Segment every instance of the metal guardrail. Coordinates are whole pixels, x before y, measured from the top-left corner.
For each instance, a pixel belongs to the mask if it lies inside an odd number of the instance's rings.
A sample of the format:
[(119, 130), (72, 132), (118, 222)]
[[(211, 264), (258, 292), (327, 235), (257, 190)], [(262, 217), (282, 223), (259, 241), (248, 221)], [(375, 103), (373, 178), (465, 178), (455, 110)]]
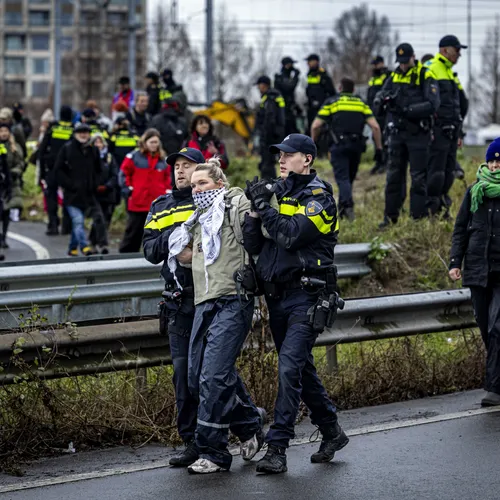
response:
[[(18, 344), (22, 350), (21, 356), (28, 364), (38, 358), (38, 368), (33, 366), (33, 374), (46, 378), (57, 378), (74, 375), (82, 375), (163, 365), (171, 362), (166, 337), (159, 335), (157, 320), (89, 326), (66, 330), (47, 329), (30, 333), (15, 333), (0, 335), (0, 361), (5, 369), (0, 374), (0, 383), (13, 383), (20, 374), (18, 368), (9, 365), (13, 347), (20, 336), (24, 338), (22, 345)], [(345, 310), (340, 311), (333, 328), (325, 330), (317, 339), (316, 346), (333, 346), (337, 344), (389, 338), (470, 328), (476, 325), (473, 314), (469, 289), (346, 300)], [(57, 363), (44, 365), (51, 358), (57, 359)]]
[[(126, 258), (122, 256), (100, 256), (70, 259), (60, 259), (48, 261), (33, 261), (20, 265), (0, 266), (0, 292), (7, 292), (18, 290), (24, 290), (29, 291), (42, 288), (65, 287), (111, 283), (151, 280), (158, 281), (162, 265), (154, 265), (145, 260), (142, 254), (133, 254)], [(341, 278), (347, 278), (360, 277), (371, 272), (368, 262), (368, 257), (370, 250), (370, 244), (366, 243), (359, 244), (339, 245), (335, 251), (335, 261)], [(0, 305), (8, 298), (2, 293), (0, 301)], [(157, 286), (151, 283), (151, 287)]]

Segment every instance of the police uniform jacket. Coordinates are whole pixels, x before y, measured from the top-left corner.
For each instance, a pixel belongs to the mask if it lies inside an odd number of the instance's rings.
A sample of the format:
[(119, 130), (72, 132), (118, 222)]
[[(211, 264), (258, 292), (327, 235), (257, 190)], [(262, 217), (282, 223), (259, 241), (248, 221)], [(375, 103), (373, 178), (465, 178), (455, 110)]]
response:
[(361, 137), (367, 119), (373, 116), (371, 109), (361, 98), (350, 93), (346, 93), (342, 93), (334, 97), (329, 98), (318, 112), (317, 117), (328, 122), (331, 129), (339, 139)]
[[(337, 242), (338, 228), (336, 203), (334, 199), (332, 186), (319, 178), (314, 170), (309, 175), (300, 175), (291, 172), (286, 180), (278, 180), (275, 193), (279, 204), (278, 210), (269, 205), (259, 211), (260, 219), (254, 218), (247, 214), (243, 228), (245, 249), (252, 255), (259, 255), (256, 267), (258, 278), (266, 282), (279, 283), (288, 283), (303, 276), (323, 277), (328, 267), (332, 266), (334, 257), (334, 248)], [(262, 228), (267, 232), (265, 237)]]
[(331, 78), (323, 68), (317, 68), (319, 69), (310, 70), (307, 75), (307, 82), (306, 93), (309, 108), (319, 108), (328, 97), (332, 97), (337, 93)]
[(440, 104), (439, 89), (433, 73), (426, 67), (417, 62), (417, 63), (404, 74), (399, 66), (386, 80), (381, 90), (375, 97), (383, 99), (388, 96), (392, 97), (388, 104), (389, 120), (393, 120), (397, 122), (407, 121), (419, 123), (422, 117), (416, 118), (412, 118), (408, 116), (408, 108), (412, 105), (424, 103), (430, 103), (428, 117), (429, 119), (437, 110)]
[[(145, 224), (143, 239), (143, 245), (145, 258), (151, 263), (156, 264), (163, 262), (161, 274), (165, 280), (167, 288), (171, 287), (176, 288), (177, 286), (173, 276), (168, 267), (167, 262), (169, 253), (168, 244), (168, 239), (175, 228), (179, 226), (189, 218), (194, 213), (195, 208), (192, 197), (192, 189), (189, 187), (181, 190), (175, 189), (170, 194), (161, 196), (152, 202)], [(176, 276), (183, 288), (189, 287), (193, 287), (192, 272), (190, 268), (177, 265)]]
[(386, 68), (382, 68), (380, 74), (371, 77), (368, 83), (367, 100), (367, 104), (371, 107), (373, 106), (373, 102), (377, 93), (381, 90), (386, 79), (390, 75), (390, 71)]
[(265, 144), (272, 144), (280, 141), (284, 138), (285, 124), (285, 102), (278, 90), (271, 88), (263, 95), (262, 95), (256, 121), (256, 126), (261, 142)]
[(114, 157), (119, 168), (120, 167), (128, 153), (132, 152), (137, 146), (139, 139), (139, 137), (127, 129), (120, 129), (111, 134), (108, 145), (109, 151)]
[(62, 148), (71, 138), (73, 134), (73, 126), (71, 122), (57, 121), (50, 124), (42, 140), (38, 153), (40, 161), (42, 165), (42, 173), (44, 172), (45, 168), (50, 169), (53, 167), (57, 158), (58, 154)]
[(298, 84), (299, 78), (299, 72), (295, 69), (288, 70), (284, 69), (279, 73), (275, 74), (275, 78), (274, 87), (280, 92), (283, 97), (285, 101), (286, 106), (288, 107), (295, 103), (295, 90)]
[(452, 70), (452, 63), (445, 57), (438, 53), (434, 58), (426, 62), (424, 66), (431, 70), (439, 86), (440, 101), (440, 105), (437, 111), (437, 116), (436, 125), (457, 125), (462, 122), (467, 113), (468, 107), (468, 99), (457, 75)]
[(153, 116), (159, 113), (161, 109), (160, 90), (159, 85), (155, 84), (151, 84), (146, 87), (146, 91), (148, 95), (149, 99), (148, 104), (147, 113)]
[(92, 137), (97, 134), (101, 134), (107, 142), (109, 138), (109, 134), (107, 128), (100, 123), (96, 120), (92, 120), (90, 121), (85, 122), (86, 125), (90, 127), (90, 131), (91, 137)]
[[(12, 183), (10, 170), (8, 164), (8, 153), (7, 148), (4, 144), (0, 143), (0, 194), (6, 194), (7, 198), (11, 197), (12, 191)], [(0, 207), (2, 207), (2, 201), (0, 198)]]

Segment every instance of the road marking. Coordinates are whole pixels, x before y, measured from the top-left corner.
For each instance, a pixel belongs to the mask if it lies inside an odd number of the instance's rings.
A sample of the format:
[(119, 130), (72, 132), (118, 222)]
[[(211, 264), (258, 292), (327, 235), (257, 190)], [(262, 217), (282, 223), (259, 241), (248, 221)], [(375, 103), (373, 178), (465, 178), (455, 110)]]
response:
[(31, 238), (12, 232), (8, 232), (8, 239), (11, 238), (27, 246), (32, 249), (35, 254), (37, 260), (42, 260), (50, 258), (50, 254), (47, 248), (35, 240)]
[[(32, 481), (28, 481), (20, 484), (0, 487), (0, 493), (4, 493), (57, 485), (132, 473), (152, 470), (167, 467), (169, 466), (168, 459), (151, 462), (143, 465), (136, 465), (86, 473), (68, 475), (57, 478), (44, 479)], [(351, 437), (429, 424), (454, 420), (486, 414), (500, 412), (500, 407), (476, 409), (430, 417), (426, 417), (363, 427), (346, 431), (346, 434)], [(292, 440), (291, 446), (298, 446), (307, 444), (311, 444), (310, 439)], [(231, 453), (235, 455), (239, 454), (236, 449)]]

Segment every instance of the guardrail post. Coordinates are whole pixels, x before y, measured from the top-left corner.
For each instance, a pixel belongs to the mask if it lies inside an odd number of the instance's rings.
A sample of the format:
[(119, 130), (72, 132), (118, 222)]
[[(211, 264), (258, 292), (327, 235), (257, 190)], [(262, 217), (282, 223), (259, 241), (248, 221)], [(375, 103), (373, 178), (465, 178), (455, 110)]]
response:
[(141, 395), (141, 396), (145, 395), (147, 388), (147, 368), (137, 368), (136, 371), (136, 387), (137, 393)]
[(336, 374), (338, 371), (337, 347), (336, 345), (335, 345), (331, 346), (328, 346), (326, 350), (327, 370), (328, 374)]

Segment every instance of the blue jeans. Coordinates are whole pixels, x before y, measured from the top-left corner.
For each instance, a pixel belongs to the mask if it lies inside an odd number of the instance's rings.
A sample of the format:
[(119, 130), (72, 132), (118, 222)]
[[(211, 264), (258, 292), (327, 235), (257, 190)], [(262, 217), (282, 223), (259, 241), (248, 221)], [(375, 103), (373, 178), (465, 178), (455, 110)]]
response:
[(229, 430), (239, 438), (241, 442), (248, 440), (260, 430), (259, 413), (236, 370), (235, 364), (250, 328), (253, 312), (253, 299), (242, 299), (242, 305), (236, 296), (227, 296), (214, 300), (210, 300), (196, 306), (195, 316), (190, 341), (188, 371), (189, 390), (199, 401), (196, 435), (196, 443), (200, 453), (200, 458), (205, 458), (228, 470), (232, 461), (232, 457), (227, 448)]
[(310, 307), (316, 304), (318, 297), (317, 293), (308, 292), (302, 289), (293, 289), (284, 292), (282, 299), (273, 299), (266, 297), (270, 318), (270, 326), (274, 342), (279, 355), (278, 359), (279, 379), (278, 395), (275, 406), (274, 422), (271, 426), (266, 438), (266, 442), (280, 447), (288, 447), (290, 439), (294, 438), (294, 428), (301, 398), (309, 409), (312, 423), (317, 426), (323, 431), (334, 426), (337, 421), (336, 409), (327, 394), (317, 374), (312, 353), (312, 349), (318, 334), (314, 332), (308, 318), (307, 313)]
[(88, 242), (84, 226), (84, 211), (77, 207), (73, 206), (67, 206), (67, 210), (71, 219), (72, 223), (72, 228), (70, 241), (69, 246), (69, 250), (77, 250), (78, 248), (82, 249), (88, 246)]

